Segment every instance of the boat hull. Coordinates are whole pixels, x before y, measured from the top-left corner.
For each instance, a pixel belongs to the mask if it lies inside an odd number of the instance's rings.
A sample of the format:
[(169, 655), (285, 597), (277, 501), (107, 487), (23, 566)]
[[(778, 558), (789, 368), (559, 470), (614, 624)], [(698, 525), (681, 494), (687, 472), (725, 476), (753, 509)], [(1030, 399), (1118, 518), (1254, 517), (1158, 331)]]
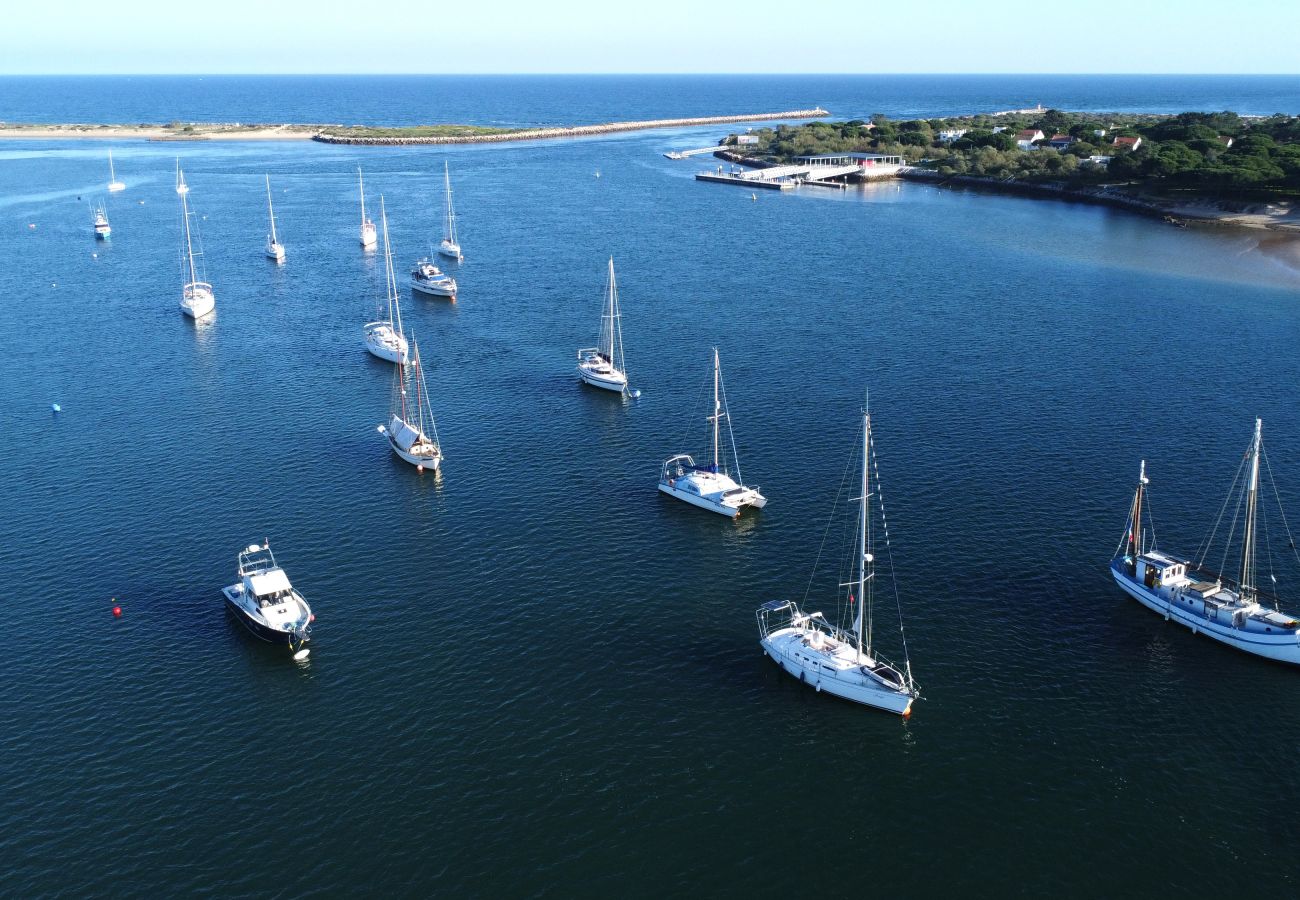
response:
[(444, 241), (440, 246), (438, 250), (439, 255), (448, 258), (453, 259), (459, 262), (463, 261), (463, 254), (459, 245), (454, 244)]
[[(254, 618), (232, 597), (230, 589), (223, 589), (223, 595), (227, 607), (239, 622), (251, 633), (260, 639), (269, 643), (284, 646), (288, 646), (292, 643), (293, 633), (272, 628)], [(310, 640), (309, 636), (303, 638), (303, 643)]]
[(403, 460), (415, 466), (421, 466), (435, 472), (439, 470), (442, 458), (440, 454), (433, 456), (421, 456), (402, 449), (392, 439), (390, 434), (388, 442), (394, 454)]
[(412, 280), (410, 284), (411, 289), (419, 293), (434, 296), (445, 297), (454, 299), (456, 295), (456, 287), (429, 284)]
[(1190, 613), (1177, 607), (1171, 601), (1148, 590), (1141, 584), (1134, 581), (1116, 566), (1111, 567), (1112, 574), (1119, 587), (1147, 608), (1190, 629), (1195, 634), (1201, 634), (1241, 651), (1288, 664), (1300, 665), (1300, 636), (1293, 632), (1280, 632), (1275, 635), (1246, 632)]
[(790, 675), (818, 691), (823, 691), (858, 704), (904, 716), (909, 715), (915, 698), (908, 692), (890, 689), (871, 678), (857, 674), (857, 670), (848, 670), (844, 677), (821, 671), (821, 666), (807, 665), (796, 658), (787, 645), (797, 643), (797, 638), (782, 639), (784, 633), (778, 632), (759, 642), (765, 653), (781, 668)]
[(215, 298), (210, 296), (206, 298), (200, 298), (188, 303), (183, 301), (180, 305), (180, 308), (183, 313), (193, 319), (198, 319), (203, 318), (211, 314), (215, 308)]
[(590, 386), (619, 393), (625, 392), (627, 386), (627, 380), (625, 376), (612, 377), (599, 375), (579, 366), (578, 373), (581, 380)]
[(681, 490), (666, 482), (661, 481), (658, 485), (659, 490), (668, 495), (703, 509), (730, 517), (737, 517), (746, 506), (753, 506), (760, 509), (766, 502), (765, 498), (760, 502), (738, 506), (733, 506), (702, 496)]

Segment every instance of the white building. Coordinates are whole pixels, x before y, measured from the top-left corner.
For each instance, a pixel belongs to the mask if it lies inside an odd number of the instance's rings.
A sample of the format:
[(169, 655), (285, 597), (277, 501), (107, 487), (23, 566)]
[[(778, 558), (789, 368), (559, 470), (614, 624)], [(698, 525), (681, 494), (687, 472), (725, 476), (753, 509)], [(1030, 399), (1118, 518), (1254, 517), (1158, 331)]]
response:
[(1045, 136), (1041, 130), (1033, 129), (1026, 129), (1017, 133), (1016, 138), (1017, 147), (1022, 150), (1033, 150), (1035, 142), (1043, 140)]
[(942, 130), (938, 132), (938, 140), (943, 143), (948, 144), (962, 137), (967, 133), (968, 129), (950, 129), (948, 130)]

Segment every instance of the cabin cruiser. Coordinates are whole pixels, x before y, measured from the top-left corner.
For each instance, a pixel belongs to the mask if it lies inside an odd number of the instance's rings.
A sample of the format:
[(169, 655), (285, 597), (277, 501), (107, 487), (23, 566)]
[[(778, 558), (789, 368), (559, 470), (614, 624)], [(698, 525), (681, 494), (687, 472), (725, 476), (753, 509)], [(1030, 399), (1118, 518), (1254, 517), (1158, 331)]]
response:
[(260, 545), (252, 544), (239, 553), (237, 574), (240, 581), (222, 589), (227, 606), (247, 629), (262, 640), (288, 646), (298, 657), (307, 655), (303, 645), (309, 640), (314, 616), (306, 600), (291, 584), (284, 570), (277, 565), (267, 541)]
[(454, 279), (443, 272), (427, 258), (418, 261), (411, 271), (410, 280), (410, 286), (416, 291), (427, 294), (452, 298), (456, 297), (457, 285)]

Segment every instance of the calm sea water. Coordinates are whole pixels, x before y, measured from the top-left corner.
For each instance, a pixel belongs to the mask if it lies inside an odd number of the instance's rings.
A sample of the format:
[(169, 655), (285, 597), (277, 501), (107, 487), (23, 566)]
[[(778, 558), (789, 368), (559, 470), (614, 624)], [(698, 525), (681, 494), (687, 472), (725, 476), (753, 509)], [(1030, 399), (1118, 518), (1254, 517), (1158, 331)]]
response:
[[(714, 128), (529, 145), (365, 150), (306, 144), (113, 144), (125, 192), (108, 198), (113, 240), (94, 243), (87, 206), (106, 182), (105, 143), (11, 142), (0, 146), (0, 381), (0, 570), (7, 576), (0, 735), (3, 893), (527, 895), (785, 894), (872, 889), (896, 895), (1293, 894), (1300, 713), (1290, 701), (1300, 675), (1197, 639), (1125, 600), (1106, 575), (1141, 457), (1147, 459), (1161, 544), (1192, 551), (1210, 525), (1259, 414), (1284, 505), (1300, 520), (1300, 280), (1282, 244), (1261, 250), (1258, 233), (1182, 231), (1108, 209), (904, 185), (757, 197), (690, 178), (701, 162), (668, 162), (660, 153), (717, 138)], [(914, 667), (927, 696), (907, 723), (802, 689), (759, 654), (752, 610), (767, 598), (802, 597), (869, 387)], [(387, 204), (400, 267), (437, 237), (442, 161), (451, 160), (466, 253), (458, 304), (410, 298), (404, 318), (421, 342), (448, 463), (439, 478), (395, 462), (375, 427), (387, 410), (390, 370), (363, 351), (360, 330), (381, 291), (378, 263), (356, 247), (356, 165)], [(588, 81), (589, 102), (540, 78), (520, 97), (508, 81), (468, 81), (448, 118), (570, 122), (716, 112), (724, 89), (744, 108), (769, 109), (859, 95), (858, 113), (876, 108), (854, 80), (753, 80)], [(704, 447), (705, 422), (691, 416), (719, 346), (744, 472), (772, 501), (736, 524), (661, 497), (653, 485), (665, 456)], [(251, 640), (220, 605), (240, 547), (266, 536), (319, 617), (308, 663)], [(1079, 80), (1080, 106), (1273, 108), (1271, 80)], [(573, 376), (574, 349), (593, 340), (608, 254), (618, 264), (635, 403), (581, 388)], [(178, 314), (176, 153), (188, 172), (219, 313), (199, 329)], [(8, 78), (0, 86), (52, 119), (185, 117), (127, 92), (119, 103)], [(274, 119), (362, 119), (397, 96), (371, 84), (369, 108), (350, 103), (356, 80), (304, 82)], [(895, 108), (932, 112), (1012, 105), (1051, 93), (948, 79), (944, 99), (919, 86)], [(195, 117), (259, 118), (202, 80), (157, 93), (208, 99)], [(263, 173), (271, 172), (286, 265), (263, 260)], [(833, 585), (817, 583), (811, 602), (832, 609)]]

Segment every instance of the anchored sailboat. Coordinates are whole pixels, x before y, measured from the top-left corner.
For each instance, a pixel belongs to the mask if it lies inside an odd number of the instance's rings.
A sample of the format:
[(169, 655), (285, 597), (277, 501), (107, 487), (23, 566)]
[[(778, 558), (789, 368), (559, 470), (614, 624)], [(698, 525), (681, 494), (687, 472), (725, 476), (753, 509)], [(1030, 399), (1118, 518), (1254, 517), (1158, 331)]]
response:
[(176, 184), (175, 189), (177, 194), (187, 193), (189, 189), (183, 178), (183, 174), (179, 165), (179, 156), (176, 159)]
[(388, 231), (384, 201), (381, 194), (381, 220), (383, 224), (386, 295), (388, 310), (388, 319), (370, 322), (365, 325), (365, 341), (367, 349), (374, 355), (387, 361), (402, 364), (407, 361), (408, 345), (403, 332), (400, 308)]
[(621, 330), (621, 320), (613, 260), (611, 256), (608, 265), (608, 277), (599, 343), (597, 347), (579, 349), (577, 371), (582, 381), (592, 386), (621, 393), (627, 390), (628, 381), (624, 357)]
[(452, 198), (452, 190), (450, 184), (448, 163), (444, 160), (445, 193), (446, 199), (446, 214), (445, 235), (439, 246), (439, 254), (463, 262), (463, 256), (456, 229), (455, 215)]
[[(913, 679), (899, 604), (899, 628), (903, 657), (902, 668), (890, 664), (876, 650), (873, 633), (876, 572), (870, 499), (879, 499), (879, 488), (873, 493), (871, 474), (875, 462), (870, 415), (864, 411), (861, 449), (862, 459), (857, 536), (854, 549), (856, 578), (840, 586), (848, 589), (846, 609), (853, 624), (847, 630), (831, 624), (821, 612), (803, 613), (796, 602), (775, 600), (764, 604), (756, 611), (762, 649), (785, 671), (817, 689), (867, 706), (907, 716), (920, 693)], [(882, 503), (878, 503), (886, 551), (890, 543)]]
[(118, 192), (122, 191), (126, 188), (125, 184), (117, 179), (114, 168), (112, 154), (110, 148), (108, 155), (110, 170), (110, 181), (107, 186), (108, 192)]
[[(748, 487), (739, 482), (740, 474), (730, 419), (725, 404), (725, 392), (722, 387), (718, 350), (713, 350), (713, 414), (707, 418), (712, 424), (712, 440), (713, 460), (710, 466), (696, 466), (691, 455), (679, 454), (664, 461), (658, 486), (659, 491), (705, 509), (729, 516), (738, 516), (741, 510), (748, 506), (763, 508), (768, 500), (755, 488)], [(736, 479), (733, 479), (722, 464), (720, 452), (720, 420), (727, 418), (732, 459), (736, 462)]]
[(377, 243), (376, 225), (367, 215), (365, 206), (364, 183), (361, 168), (358, 166), (358, 173), (360, 193), (361, 219), (359, 239), (363, 250), (374, 249)]
[[(180, 194), (182, 210), (184, 245), (183, 250), (183, 279), (187, 275), (188, 279), (183, 281), (180, 309), (186, 315), (194, 319), (199, 319), (215, 311), (215, 297), (212, 285), (205, 280), (200, 280), (195, 260), (201, 253), (195, 253), (191, 228), (191, 213), (188, 207), (188, 191)], [(179, 176), (183, 184), (183, 171)]]
[[(1260, 511), (1258, 502), (1262, 462), (1268, 463), (1262, 447), (1262, 420), (1256, 419), (1253, 437), (1211, 534), (1195, 562), (1156, 550), (1153, 528), (1147, 528), (1146, 493), (1148, 482), (1143, 461), (1126, 528), (1110, 568), (1117, 585), (1148, 608), (1199, 633), (1246, 652), (1287, 663), (1300, 664), (1300, 620), (1281, 611), (1278, 596), (1259, 587), (1257, 535)], [(1220, 565), (1215, 569), (1205, 566), (1225, 511), (1232, 505), (1235, 510)], [(1228, 565), (1232, 536), (1241, 522), (1241, 539), (1235, 575), (1220, 574)], [(1287, 530), (1288, 548), (1296, 555), (1296, 546), (1283, 515), (1279, 516)], [(1276, 576), (1272, 571), (1269, 553), (1270, 585), (1276, 591)]]
[(398, 363), (394, 376), (394, 389), (389, 421), (386, 427), (382, 425), (377, 429), (386, 436), (394, 453), (402, 459), (414, 465), (422, 472), (427, 468), (438, 471), (443, 458), (429, 399), (417, 343), (412, 336), (413, 354), (409, 364)]
[(285, 258), (285, 248), (277, 239), (274, 214), (273, 210), (271, 189), (269, 181), (269, 174), (266, 174), (266, 184), (268, 203), (268, 211), (270, 223), (270, 232), (267, 236), (267, 241), (265, 249), (265, 256), (277, 262), (283, 262)]

